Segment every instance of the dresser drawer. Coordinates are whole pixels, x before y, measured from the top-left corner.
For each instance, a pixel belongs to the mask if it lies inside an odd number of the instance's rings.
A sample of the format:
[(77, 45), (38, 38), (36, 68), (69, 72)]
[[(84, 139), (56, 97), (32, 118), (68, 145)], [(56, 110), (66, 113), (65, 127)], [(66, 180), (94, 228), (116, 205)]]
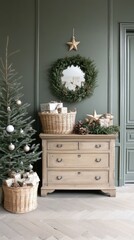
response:
[(60, 151), (65, 150), (78, 150), (78, 142), (63, 142), (57, 141), (59, 142), (48, 142), (47, 146), (48, 150), (56, 150)]
[(60, 153), (49, 153), (48, 156), (48, 167), (51, 168), (66, 168), (66, 167), (70, 168), (72, 167), (77, 168), (81, 167), (82, 168), (86, 167), (91, 168), (107, 168), (109, 165), (109, 155), (108, 153), (100, 154), (84, 154), (86, 153), (78, 154), (70, 153), (66, 154)]
[(61, 171), (48, 171), (48, 184), (59, 184), (57, 185), (68, 184), (88, 184), (95, 185), (108, 184), (109, 180), (109, 176), (108, 171)]
[(89, 141), (87, 142), (79, 142), (79, 149), (82, 150), (93, 150), (95, 151), (108, 150), (110, 149), (110, 143), (106, 141), (106, 142), (99, 141), (101, 142), (97, 141), (91, 141), (91, 142)]

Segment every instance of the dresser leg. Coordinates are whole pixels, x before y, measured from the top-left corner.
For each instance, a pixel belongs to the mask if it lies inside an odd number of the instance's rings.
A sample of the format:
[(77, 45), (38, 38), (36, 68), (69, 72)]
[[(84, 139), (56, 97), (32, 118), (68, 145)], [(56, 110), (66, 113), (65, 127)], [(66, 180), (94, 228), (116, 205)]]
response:
[(55, 191), (55, 189), (41, 189), (41, 196), (43, 197), (47, 196), (48, 193), (51, 193)]
[(107, 194), (111, 197), (116, 197), (116, 189), (101, 189), (102, 192)]

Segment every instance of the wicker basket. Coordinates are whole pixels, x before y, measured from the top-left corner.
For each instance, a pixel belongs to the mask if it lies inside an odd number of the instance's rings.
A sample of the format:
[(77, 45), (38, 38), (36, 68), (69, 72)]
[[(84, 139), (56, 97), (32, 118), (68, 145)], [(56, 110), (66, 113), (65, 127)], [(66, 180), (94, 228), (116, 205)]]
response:
[(60, 114), (54, 113), (48, 113), (43, 112), (39, 113), (39, 114), (42, 126), (42, 130), (44, 133), (53, 134), (69, 134), (73, 132), (73, 129), (75, 124), (76, 112), (64, 113), (58, 113)]
[(8, 211), (14, 213), (25, 213), (33, 210), (37, 208), (37, 194), (38, 184), (37, 184), (34, 186), (16, 187), (10, 187), (3, 185), (4, 197), (4, 208)]

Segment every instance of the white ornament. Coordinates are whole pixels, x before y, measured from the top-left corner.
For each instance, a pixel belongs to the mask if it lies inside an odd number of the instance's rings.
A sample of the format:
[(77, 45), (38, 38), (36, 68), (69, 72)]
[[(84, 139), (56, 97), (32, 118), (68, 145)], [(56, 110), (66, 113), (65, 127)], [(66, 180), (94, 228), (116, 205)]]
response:
[(11, 143), (10, 144), (8, 147), (9, 150), (13, 151), (15, 149), (15, 145)]
[(11, 110), (11, 109), (8, 105), (7, 110), (9, 113)]
[(21, 105), (22, 104), (21, 100), (18, 100), (16, 101), (17, 105)]
[(23, 134), (24, 133), (23, 129), (20, 129), (20, 133)]
[(28, 168), (29, 168), (30, 172), (33, 168), (34, 167), (30, 164)]
[(27, 145), (24, 146), (24, 151), (27, 152), (30, 150), (30, 147)]
[(13, 125), (8, 125), (6, 129), (7, 132), (11, 133), (15, 130), (14, 129)]

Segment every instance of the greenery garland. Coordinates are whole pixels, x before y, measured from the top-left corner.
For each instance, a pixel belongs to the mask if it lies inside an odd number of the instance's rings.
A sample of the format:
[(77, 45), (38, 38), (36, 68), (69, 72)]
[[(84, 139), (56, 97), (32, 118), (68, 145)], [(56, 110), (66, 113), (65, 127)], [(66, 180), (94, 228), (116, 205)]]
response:
[[(92, 95), (94, 90), (96, 86), (96, 79), (98, 71), (97, 71), (93, 61), (89, 59), (79, 56), (81, 55), (76, 55), (76, 56), (61, 58), (56, 61), (51, 67), (49, 71), (50, 84), (53, 94), (57, 96), (60, 100), (62, 100), (66, 102), (79, 102), (83, 99)], [(84, 86), (79, 87), (77, 86), (75, 90), (69, 90), (62, 81), (61, 79), (63, 75), (63, 71), (69, 67), (73, 65), (74, 67), (78, 66), (85, 74), (85, 81), (83, 85)]]
[(74, 128), (73, 133), (78, 134), (84, 135), (87, 134), (115, 134), (119, 132), (120, 130), (119, 126), (113, 125), (107, 127), (103, 126), (101, 126), (99, 120), (94, 120), (91, 122), (83, 121), (79, 121), (75, 124)]

